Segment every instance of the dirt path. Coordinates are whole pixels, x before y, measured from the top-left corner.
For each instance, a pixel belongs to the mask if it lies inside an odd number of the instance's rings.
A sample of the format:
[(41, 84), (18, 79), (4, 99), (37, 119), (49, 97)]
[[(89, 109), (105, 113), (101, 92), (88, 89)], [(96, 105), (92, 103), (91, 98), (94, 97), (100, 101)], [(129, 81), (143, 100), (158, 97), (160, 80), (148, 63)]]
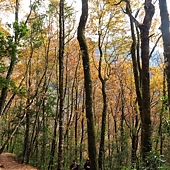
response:
[(16, 156), (14, 154), (10, 153), (2, 153), (0, 156), (0, 170), (39, 170), (35, 168), (28, 165), (23, 164), (19, 164), (16, 160)]

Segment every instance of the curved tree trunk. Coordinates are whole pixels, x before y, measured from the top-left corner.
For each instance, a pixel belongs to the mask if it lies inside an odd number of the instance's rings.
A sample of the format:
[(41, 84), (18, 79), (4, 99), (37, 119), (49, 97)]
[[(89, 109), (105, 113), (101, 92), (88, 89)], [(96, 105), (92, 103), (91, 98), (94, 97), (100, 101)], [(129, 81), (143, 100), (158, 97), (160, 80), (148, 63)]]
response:
[(103, 78), (102, 73), (102, 65), (103, 53), (101, 43), (101, 34), (99, 34), (98, 41), (98, 45), (100, 56), (98, 70), (98, 74), (100, 81), (102, 85), (102, 98), (103, 102), (102, 119), (102, 123), (101, 130), (100, 141), (99, 154), (98, 163), (99, 169), (103, 170), (103, 164), (104, 152), (105, 140), (106, 128), (106, 124), (107, 108), (107, 102), (106, 85), (106, 81), (108, 80), (107, 78)]
[(86, 42), (84, 32), (85, 34), (85, 27), (88, 15), (88, 0), (82, 0), (82, 12), (78, 28), (78, 39), (82, 55), (83, 64), (84, 72), (84, 82), (86, 94), (86, 114), (87, 122), (88, 140), (88, 146), (89, 156), (92, 163), (91, 165), (91, 169), (96, 170), (97, 170), (97, 164), (96, 153), (97, 155), (96, 148), (95, 130), (94, 123), (94, 117), (92, 108), (92, 83), (90, 71), (90, 66), (88, 48)]

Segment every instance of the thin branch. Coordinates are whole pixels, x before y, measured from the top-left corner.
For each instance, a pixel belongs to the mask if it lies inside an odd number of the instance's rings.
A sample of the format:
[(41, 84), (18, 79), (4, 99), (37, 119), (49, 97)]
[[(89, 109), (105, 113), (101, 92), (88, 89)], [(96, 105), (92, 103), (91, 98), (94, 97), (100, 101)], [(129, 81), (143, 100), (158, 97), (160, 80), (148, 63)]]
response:
[(149, 57), (150, 59), (159, 41), (162, 36), (162, 33), (158, 38), (156, 42), (149, 55)]

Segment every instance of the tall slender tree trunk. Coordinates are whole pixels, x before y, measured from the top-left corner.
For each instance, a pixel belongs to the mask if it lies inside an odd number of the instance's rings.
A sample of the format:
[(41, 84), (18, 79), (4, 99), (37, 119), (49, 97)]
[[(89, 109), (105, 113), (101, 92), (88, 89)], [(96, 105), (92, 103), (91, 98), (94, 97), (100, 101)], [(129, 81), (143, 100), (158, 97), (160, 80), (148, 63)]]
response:
[(84, 36), (85, 30), (85, 26), (87, 21), (88, 15), (88, 0), (82, 0), (82, 12), (81, 17), (79, 22), (78, 31), (78, 40), (80, 47), (82, 55), (83, 64), (84, 72), (84, 83), (86, 95), (86, 114), (87, 122), (88, 140), (88, 148), (89, 156), (92, 162), (91, 167), (92, 170), (97, 170), (97, 163), (96, 140), (95, 134), (94, 117), (93, 112), (92, 90), (92, 83), (90, 71), (90, 65), (88, 49), (86, 42), (85, 35)]
[[(54, 166), (54, 159), (56, 147), (56, 142), (57, 134), (58, 120), (58, 111), (59, 113), (58, 108), (57, 106), (56, 111), (56, 112), (54, 120), (53, 134), (53, 138), (52, 139), (50, 153), (50, 157), (48, 165), (48, 170), (52, 170), (55, 169)], [(57, 100), (57, 104), (58, 106), (58, 102)]]
[(100, 134), (101, 138), (100, 141), (99, 156), (98, 160), (99, 168), (100, 169), (102, 170), (103, 168), (103, 163), (104, 151), (105, 141), (106, 127), (106, 123), (107, 107), (107, 99), (106, 99), (107, 97), (105, 88), (106, 86), (106, 82), (104, 79), (102, 82), (102, 88), (103, 104), (102, 119), (101, 136)]
[[(147, 162), (146, 158), (148, 153), (150, 152), (152, 148), (151, 135), (151, 124), (150, 105), (150, 85), (149, 66), (149, 62), (150, 58), (149, 51), (149, 32), (151, 25), (152, 19), (155, 12), (154, 5), (152, 4), (152, 0), (145, 0), (144, 7), (145, 11), (145, 15), (142, 24), (139, 24), (139, 23), (132, 15), (131, 9), (130, 2), (131, 1), (127, 0), (127, 4), (126, 9), (129, 16), (130, 17), (131, 27), (132, 38), (133, 42), (131, 48), (132, 57), (133, 63), (133, 67), (135, 82), (137, 98), (140, 113), (141, 121), (141, 152), (142, 158), (145, 163)], [(141, 53), (142, 67), (141, 70), (139, 65), (137, 65), (136, 52), (136, 40), (134, 32), (134, 28), (133, 24), (134, 22), (139, 29), (140, 31), (141, 49)], [(140, 89), (141, 86), (141, 91)]]
[(142, 123), (141, 130), (141, 151), (142, 157), (144, 162), (147, 162), (146, 158), (148, 153), (150, 152), (152, 148), (151, 135), (151, 124), (150, 105), (150, 85), (149, 66), (149, 58), (150, 60), (149, 51), (149, 32), (151, 25), (151, 23), (155, 10), (151, 0), (145, 0), (144, 9), (145, 7), (145, 16), (143, 22), (139, 27), (141, 35), (141, 49), (142, 69), (141, 81), (142, 85), (142, 103), (141, 122)]
[[(158, 137), (156, 141), (155, 148), (155, 150), (159, 150), (161, 156), (162, 154), (163, 156), (163, 140), (164, 142), (163, 135), (163, 130), (162, 132), (163, 128), (162, 130), (163, 126), (163, 117), (164, 113), (167, 108), (167, 103), (166, 105), (167, 101), (165, 100), (163, 100), (162, 103), (161, 108), (162, 106), (161, 111), (159, 117), (159, 124), (158, 133)], [(166, 99), (166, 85), (165, 70), (164, 68), (163, 75), (163, 98)], [(158, 149), (158, 144), (160, 144), (159, 147)]]
[(84, 117), (85, 107), (85, 103), (84, 98), (85, 100), (84, 95), (84, 89), (82, 92), (83, 96), (82, 94), (83, 98), (82, 96), (83, 99), (82, 104), (82, 111), (81, 109), (82, 113), (83, 116), (81, 117), (83, 117), (81, 121), (81, 133), (80, 146), (80, 163), (83, 158), (83, 151), (84, 147), (83, 149), (84, 134), (84, 119), (85, 121)]
[[(139, 55), (138, 53), (139, 49), (138, 41), (140, 40), (136, 41), (136, 39), (134, 25), (132, 18), (130, 18), (131, 35), (132, 39), (131, 51), (133, 67), (133, 71), (135, 83), (135, 87), (136, 91), (138, 105), (139, 107), (140, 112), (142, 108), (141, 100), (142, 101), (140, 89), (141, 88), (140, 84), (141, 85), (140, 79), (141, 71), (140, 64), (138, 64), (139, 62)], [(134, 126), (132, 132), (132, 145), (131, 158), (132, 168), (137, 162), (137, 157), (136, 155), (138, 143), (138, 129), (137, 131), (138, 125), (138, 112), (135, 105), (135, 117), (132, 122), (134, 123)], [(130, 4), (127, 4), (129, 7), (130, 9)], [(137, 33), (137, 37), (139, 37), (138, 32)]]
[(138, 167), (137, 156), (138, 142), (139, 144), (138, 140), (139, 136), (138, 138), (138, 134), (140, 127), (139, 129), (139, 124), (138, 111), (136, 107), (136, 103), (135, 101), (134, 112), (134, 117), (132, 117), (132, 123), (133, 125), (131, 130), (132, 142), (131, 157), (131, 165), (132, 163), (131, 167), (134, 168), (136, 167), (134, 166)]
[(167, 7), (167, 1), (165, 0), (159, 0), (159, 4), (161, 20), (161, 28), (163, 41), (164, 53), (165, 69), (167, 83), (168, 97), (168, 106), (170, 106), (170, 28), (169, 15)]
[[(122, 155), (124, 155), (126, 151), (127, 148), (126, 147), (125, 131), (124, 127), (125, 121), (125, 96), (124, 92), (125, 93), (124, 87), (121, 76), (120, 79), (119, 77), (121, 91), (120, 92), (121, 107), (121, 111), (120, 126), (120, 138), (121, 136), (120, 145), (120, 151)], [(120, 161), (120, 167), (122, 167), (124, 163), (124, 158), (125, 157), (121, 156)]]
[(78, 111), (77, 113), (78, 107), (78, 88), (76, 88), (76, 93), (75, 108), (75, 153), (76, 159), (78, 156)]
[(102, 85), (102, 98), (103, 102), (102, 119), (101, 134), (100, 141), (99, 154), (98, 163), (99, 169), (103, 170), (103, 162), (104, 152), (105, 140), (106, 128), (106, 124), (107, 108), (107, 102), (106, 85), (106, 81), (108, 80), (107, 78), (103, 78), (102, 73), (102, 67), (103, 53), (101, 43), (102, 39), (101, 41), (101, 33), (99, 33), (98, 41), (98, 45), (100, 56), (98, 70), (98, 74), (100, 81)]
[(59, 137), (58, 154), (58, 170), (63, 170), (63, 165), (64, 159), (63, 155), (64, 145), (64, 121), (64, 89), (63, 91), (64, 82), (63, 78), (64, 72), (64, 0), (60, 0), (60, 5), (59, 22), (60, 29), (59, 32), (59, 98), (60, 102), (59, 113)]
[[(29, 109), (30, 111), (29, 107), (27, 107), (27, 109), (25, 111), (25, 116), (26, 114), (25, 121), (25, 126), (24, 141), (24, 147), (23, 156), (22, 154), (23, 159), (22, 162), (24, 163), (28, 163), (29, 159), (29, 152), (30, 136), (30, 114)], [(27, 75), (26, 79), (26, 83), (28, 94), (27, 100), (26, 102), (27, 106), (31, 105), (30, 104), (31, 98), (30, 100), (31, 96), (31, 89), (32, 81), (31, 83), (32, 71), (32, 64), (30, 61), (29, 67), (28, 75)], [(31, 50), (30, 59), (31, 62), (33, 52), (33, 48), (31, 46)]]

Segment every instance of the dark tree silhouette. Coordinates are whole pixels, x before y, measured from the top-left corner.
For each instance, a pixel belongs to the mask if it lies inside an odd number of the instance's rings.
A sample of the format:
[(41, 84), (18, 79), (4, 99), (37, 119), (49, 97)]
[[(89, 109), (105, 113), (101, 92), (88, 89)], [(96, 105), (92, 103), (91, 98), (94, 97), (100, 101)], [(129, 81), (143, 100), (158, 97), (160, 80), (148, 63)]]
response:
[(89, 156), (92, 162), (91, 169), (96, 170), (97, 170), (97, 162), (96, 155), (97, 157), (96, 146), (95, 132), (94, 121), (94, 117), (92, 108), (92, 83), (90, 71), (90, 66), (88, 48), (86, 43), (85, 34), (84, 36), (85, 30), (85, 26), (87, 21), (88, 15), (88, 0), (82, 0), (82, 12), (81, 17), (79, 22), (78, 31), (78, 39), (82, 55), (83, 64), (84, 72), (84, 83), (86, 95), (86, 114), (87, 122), (88, 140), (88, 146)]
[(165, 70), (167, 83), (168, 95), (168, 105), (170, 105), (170, 30), (169, 15), (167, 7), (167, 3), (166, 0), (159, 0), (159, 4), (161, 20), (161, 27), (160, 27), (162, 32), (163, 44), (164, 50), (165, 66)]
[[(150, 86), (149, 65), (150, 56), (149, 51), (149, 33), (153, 16), (155, 12), (155, 9), (153, 3), (152, 5), (152, 0), (145, 0), (144, 6), (145, 14), (143, 21), (141, 24), (132, 16), (131, 9), (130, 1), (128, 0), (126, 2), (127, 6), (126, 7), (126, 11), (130, 18), (131, 24), (132, 39), (133, 41), (131, 48), (132, 57), (133, 65), (134, 76), (136, 89), (137, 99), (139, 107), (141, 120), (141, 153), (143, 161), (146, 162), (147, 157), (148, 153), (152, 150), (152, 146), (151, 137), (152, 137), (151, 130), (151, 125), (150, 104)], [(136, 57), (136, 50), (135, 50), (137, 45), (135, 36), (133, 24), (134, 22), (138, 30), (139, 29), (140, 33), (141, 53), (141, 67), (140, 67), (138, 55)]]
[(64, 81), (63, 83), (64, 67), (64, 0), (60, 0), (60, 5), (59, 22), (59, 28), (60, 26), (59, 33), (59, 102), (60, 100), (59, 109), (59, 137), (58, 154), (58, 170), (62, 170), (63, 168), (63, 158), (64, 140), (64, 131), (63, 126), (64, 122), (64, 92), (63, 87)]

